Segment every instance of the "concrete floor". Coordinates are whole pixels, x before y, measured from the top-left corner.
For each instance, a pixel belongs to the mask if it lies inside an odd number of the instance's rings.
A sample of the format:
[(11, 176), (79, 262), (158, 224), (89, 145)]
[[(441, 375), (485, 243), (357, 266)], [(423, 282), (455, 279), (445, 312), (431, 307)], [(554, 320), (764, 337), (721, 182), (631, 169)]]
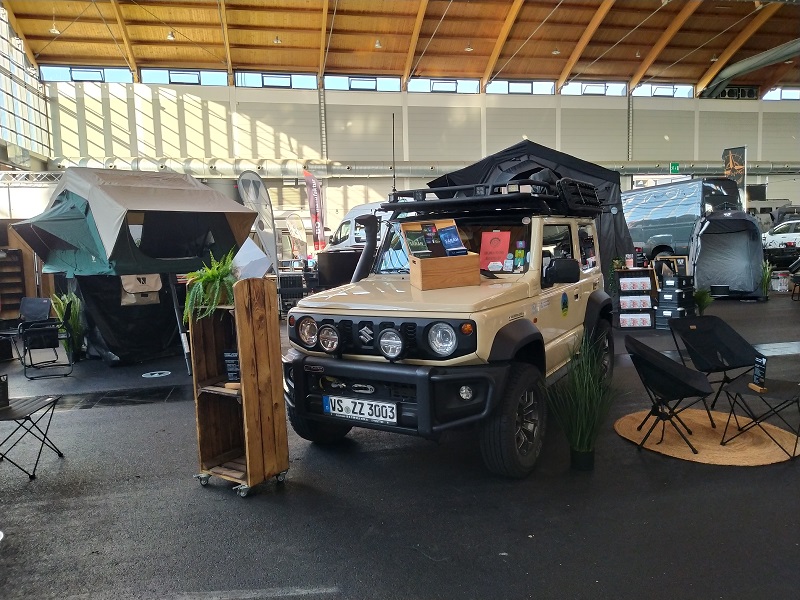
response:
[[(0, 470), (0, 598), (116, 599), (369, 598), (796, 598), (800, 583), (799, 461), (754, 468), (719, 467), (681, 461), (644, 451), (615, 435), (611, 425), (616, 418), (649, 405), (617, 331), (615, 385), (620, 392), (598, 444), (595, 471), (571, 472), (567, 443), (552, 420), (536, 473), (524, 481), (508, 481), (491, 476), (482, 466), (474, 432), (451, 433), (438, 443), (357, 429), (337, 448), (319, 448), (289, 433), (291, 467), (285, 485), (267, 482), (246, 499), (237, 498), (228, 483), (213, 478), (205, 489), (191, 477), (198, 469), (193, 405), (183, 357), (114, 369), (94, 361), (79, 364), (71, 378), (25, 382), (8, 362), (11, 396), (64, 394), (69, 400), (54, 416), (51, 437), (67, 456), (44, 453), (35, 482), (4, 462)], [(775, 293), (768, 303), (716, 301), (707, 312), (727, 319), (750, 343), (795, 354), (770, 356), (768, 376), (799, 379), (800, 303)], [(669, 332), (650, 330), (634, 334), (663, 351), (674, 347)], [(141, 373), (169, 369), (173, 373), (155, 384)]]

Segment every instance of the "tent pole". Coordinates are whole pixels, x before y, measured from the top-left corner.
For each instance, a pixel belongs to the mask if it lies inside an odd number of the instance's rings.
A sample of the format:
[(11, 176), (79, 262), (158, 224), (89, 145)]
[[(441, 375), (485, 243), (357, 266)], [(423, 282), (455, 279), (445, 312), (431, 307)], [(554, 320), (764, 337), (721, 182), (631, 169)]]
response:
[(169, 274), (170, 289), (173, 302), (173, 306), (175, 314), (187, 369), (190, 376), (192, 375), (192, 371), (190, 351), (188, 340), (187, 330), (183, 321), (183, 311), (179, 305), (176, 288), (177, 278), (173, 272)]

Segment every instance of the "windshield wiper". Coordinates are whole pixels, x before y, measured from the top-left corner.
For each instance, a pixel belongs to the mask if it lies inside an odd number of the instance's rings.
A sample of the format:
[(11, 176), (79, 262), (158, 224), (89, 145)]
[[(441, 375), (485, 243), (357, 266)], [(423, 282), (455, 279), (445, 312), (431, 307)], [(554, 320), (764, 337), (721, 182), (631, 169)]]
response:
[(380, 270), (379, 274), (409, 274), (410, 272), (409, 268), (405, 267), (400, 267), (396, 268), (385, 268)]
[(480, 269), (480, 274), (490, 279), (499, 279), (499, 277), (494, 273), (490, 271), (485, 269)]

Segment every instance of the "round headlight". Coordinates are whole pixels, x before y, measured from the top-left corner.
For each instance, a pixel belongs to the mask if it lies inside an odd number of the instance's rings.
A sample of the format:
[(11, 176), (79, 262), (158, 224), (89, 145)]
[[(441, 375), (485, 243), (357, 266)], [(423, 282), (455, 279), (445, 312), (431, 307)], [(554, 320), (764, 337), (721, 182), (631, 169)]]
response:
[(331, 325), (323, 325), (318, 331), (319, 344), (326, 353), (334, 353), (339, 347), (339, 334), (336, 328)]
[(316, 323), (312, 317), (302, 317), (297, 324), (297, 331), (301, 342), (307, 347), (312, 348), (316, 345), (318, 338), (318, 328)]
[(403, 341), (399, 333), (394, 329), (385, 329), (380, 334), (378, 338), (378, 344), (381, 352), (388, 360), (395, 360), (403, 353)]
[(428, 330), (428, 342), (432, 350), (438, 355), (444, 357), (448, 356), (455, 351), (457, 344), (456, 334), (452, 326), (446, 323), (436, 323)]

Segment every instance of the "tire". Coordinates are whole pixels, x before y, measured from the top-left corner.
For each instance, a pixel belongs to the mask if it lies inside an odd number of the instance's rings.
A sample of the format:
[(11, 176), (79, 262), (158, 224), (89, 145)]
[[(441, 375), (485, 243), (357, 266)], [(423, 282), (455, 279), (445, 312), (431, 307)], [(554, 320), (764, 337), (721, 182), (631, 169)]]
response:
[(610, 383), (613, 377), (614, 365), (614, 339), (610, 323), (607, 319), (600, 318), (591, 334), (592, 336), (592, 342), (596, 347), (600, 349), (604, 375), (603, 378), (606, 383)]
[(325, 423), (308, 419), (298, 414), (296, 408), (287, 402), (286, 405), (287, 414), (291, 425), (294, 430), (300, 437), (312, 442), (320, 444), (331, 444), (340, 441), (348, 434), (352, 427), (351, 425), (334, 423)]
[(481, 454), (484, 462), (489, 471), (502, 476), (520, 479), (529, 475), (533, 470), (542, 448), (546, 426), (547, 408), (542, 377), (538, 369), (530, 365), (518, 363), (512, 366), (511, 374), (499, 403), (491, 415), (481, 426), (480, 437)]

